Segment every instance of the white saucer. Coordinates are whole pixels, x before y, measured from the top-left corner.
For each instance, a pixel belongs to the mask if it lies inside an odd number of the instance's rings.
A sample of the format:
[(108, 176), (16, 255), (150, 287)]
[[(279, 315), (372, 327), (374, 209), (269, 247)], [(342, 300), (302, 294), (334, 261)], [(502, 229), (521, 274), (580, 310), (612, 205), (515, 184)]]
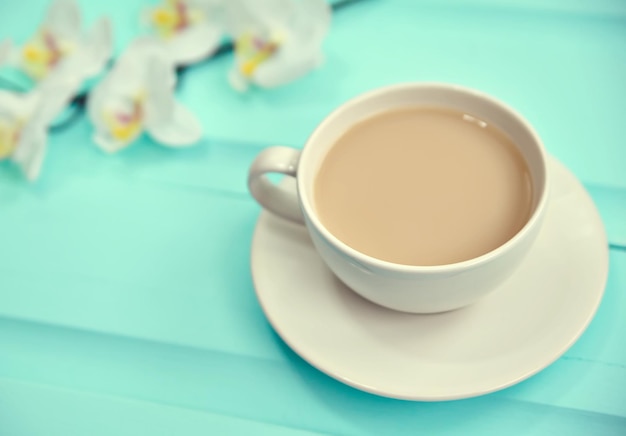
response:
[(608, 247), (603, 225), (592, 201), (576, 178), (553, 158), (549, 165), (553, 181), (550, 204), (540, 236), (517, 272), (497, 291), (472, 306), (452, 312), (433, 315), (412, 315), (385, 309), (361, 298), (338, 281), (318, 257), (305, 229), (263, 212), (258, 222), (253, 241), (251, 263), (257, 296), (273, 328), (294, 351), (316, 368), (353, 387), (379, 395), (404, 399), (430, 401), (458, 399), (481, 395), (513, 385), (540, 371), (561, 356), (579, 337), (591, 321), (603, 295), (608, 271)]

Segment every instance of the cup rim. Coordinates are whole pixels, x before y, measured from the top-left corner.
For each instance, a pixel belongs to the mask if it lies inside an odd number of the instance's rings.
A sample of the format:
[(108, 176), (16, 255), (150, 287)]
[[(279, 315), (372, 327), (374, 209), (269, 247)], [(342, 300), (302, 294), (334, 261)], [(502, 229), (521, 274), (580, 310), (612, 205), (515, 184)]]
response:
[(405, 82), (392, 85), (383, 86), (360, 94), (348, 100), (328, 114), (309, 136), (302, 150), (299, 162), (299, 166), (306, 161), (316, 139), (327, 127), (330, 122), (352, 107), (362, 104), (366, 101), (386, 93), (405, 89), (431, 89), (435, 88), (447, 92), (470, 94), (474, 97), (488, 101), (513, 117), (530, 135), (537, 146), (541, 158), (540, 165), (540, 170), (544, 179), (543, 189), (534, 211), (523, 227), (512, 237), (503, 244), (492, 250), (477, 257), (449, 264), (435, 265), (412, 265), (395, 263), (377, 258), (361, 252), (351, 247), (332, 234), (324, 225), (318, 217), (305, 190), (305, 182), (303, 177), (296, 177), (298, 195), (305, 218), (314, 228), (318, 232), (337, 249), (357, 262), (377, 268), (400, 273), (433, 273), (452, 272), (474, 268), (490, 261), (509, 251), (524, 239), (528, 233), (539, 224), (548, 200), (550, 180), (547, 168), (547, 153), (541, 139), (533, 127), (521, 114), (505, 103), (483, 92), (456, 84), (437, 82)]

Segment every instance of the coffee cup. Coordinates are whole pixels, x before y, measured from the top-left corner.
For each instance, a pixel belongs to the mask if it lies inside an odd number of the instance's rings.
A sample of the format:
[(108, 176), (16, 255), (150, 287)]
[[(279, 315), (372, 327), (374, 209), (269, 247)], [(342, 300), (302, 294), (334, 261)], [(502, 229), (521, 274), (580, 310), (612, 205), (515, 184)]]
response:
[[(251, 194), (265, 209), (285, 219), (305, 226), (317, 251), (330, 270), (353, 291), (374, 303), (395, 310), (413, 313), (435, 313), (458, 309), (476, 302), (495, 290), (514, 273), (538, 235), (544, 217), (548, 199), (549, 181), (545, 151), (541, 140), (529, 123), (508, 106), (483, 93), (456, 85), (431, 83), (407, 83), (390, 86), (366, 93), (347, 102), (328, 115), (313, 132), (301, 150), (281, 146), (269, 147), (258, 155), (249, 170), (248, 183)], [(469, 114), (496, 127), (509, 138), (526, 162), (532, 194), (527, 217), (519, 230), (499, 246), (481, 255), (447, 264), (429, 265), (409, 265), (381, 259), (354, 248), (333, 234), (322, 221), (314, 198), (315, 182), (322, 164), (341, 136), (359, 123), (379, 114), (409, 107), (432, 107), (454, 110)], [(279, 173), (295, 178), (295, 184), (275, 184), (267, 177), (269, 173)]]

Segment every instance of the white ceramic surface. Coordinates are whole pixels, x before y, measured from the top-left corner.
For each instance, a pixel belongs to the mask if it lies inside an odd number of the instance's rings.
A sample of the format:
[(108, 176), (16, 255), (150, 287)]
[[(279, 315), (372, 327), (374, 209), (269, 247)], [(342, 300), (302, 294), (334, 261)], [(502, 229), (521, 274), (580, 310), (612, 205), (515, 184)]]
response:
[[(314, 244), (323, 260), (336, 275), (355, 292), (380, 305), (401, 311), (417, 313), (434, 313), (456, 309), (473, 303), (493, 291), (514, 272), (532, 245), (539, 231), (543, 220), (549, 188), (549, 174), (546, 170), (545, 153), (540, 139), (529, 124), (511, 108), (483, 93), (455, 85), (426, 83), (409, 83), (395, 85), (369, 92), (349, 101), (330, 114), (311, 135), (302, 151), (285, 147), (270, 147), (261, 152), (250, 168), (248, 182), (251, 193), (265, 208), (291, 220), (305, 223)], [(451, 107), (484, 120), (508, 134), (524, 156), (529, 167), (533, 189), (533, 213), (524, 227), (511, 239), (499, 247), (479, 257), (448, 265), (428, 266), (416, 266), (396, 264), (371, 257), (350, 247), (331, 234), (319, 220), (313, 200), (313, 194), (315, 177), (324, 158), (340, 136), (353, 125), (380, 112), (414, 105), (426, 106)], [(297, 191), (284, 186), (276, 187), (265, 176), (271, 172), (278, 172), (297, 178)], [(406, 201), (420, 201), (408, 197)]]
[(345, 287), (324, 264), (313, 246), (305, 228), (263, 211), (254, 234), (251, 260), (253, 277), (258, 299), (273, 328), (293, 350), (311, 364), (327, 374), (349, 385), (378, 395), (412, 400), (433, 401), (473, 397), (508, 387), (525, 379), (543, 369), (564, 353), (585, 330), (596, 311), (604, 291), (608, 270), (608, 246), (601, 220), (589, 196), (574, 176), (557, 161), (549, 159), (553, 186), (544, 224), (535, 243), (517, 271), (496, 291), (473, 305), (451, 312), (427, 315), (408, 314), (386, 309), (367, 301)]

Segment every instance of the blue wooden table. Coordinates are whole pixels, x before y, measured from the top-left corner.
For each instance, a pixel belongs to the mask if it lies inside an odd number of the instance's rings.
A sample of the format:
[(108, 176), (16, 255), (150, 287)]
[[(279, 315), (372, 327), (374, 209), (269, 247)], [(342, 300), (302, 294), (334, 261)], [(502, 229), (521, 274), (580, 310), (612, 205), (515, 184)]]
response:
[[(221, 434), (288, 435), (321, 433), (346, 434), (415, 434), (626, 435), (626, 69), (626, 3), (621, 0), (513, 0), (505, 3), (494, 0), (446, 1), (368, 0), (337, 13), (325, 45), (325, 66), (295, 83), (276, 90), (238, 95), (227, 86), (226, 75), (233, 59), (228, 56), (190, 69), (184, 77), (177, 96), (199, 116), (207, 135), (196, 148), (170, 151), (145, 138), (117, 155), (104, 155), (91, 142), (92, 128), (85, 117), (65, 131), (52, 134), (42, 176), (36, 184), (26, 184), (6, 162), (0, 165), (0, 435), (192, 435)], [(260, 208), (249, 196), (245, 183), (248, 165), (262, 148), (275, 144), (301, 146), (312, 129), (330, 110), (360, 92), (400, 81), (447, 81), (478, 88), (514, 106), (535, 125), (550, 152), (569, 167), (585, 184), (603, 217), (610, 245), (610, 272), (605, 297), (595, 319), (580, 340), (557, 362), (522, 384), (483, 397), (444, 403), (414, 403), (377, 397), (345, 386), (312, 368), (282, 343), (265, 319), (254, 294), (249, 267), (250, 242)], [(0, 7), (0, 37), (23, 41), (34, 29), (47, 3), (43, 0), (2, 0)], [(110, 0), (106, 2), (82, 2), (88, 22), (104, 12), (114, 19), (118, 51), (140, 30), (136, 19), (144, 1)]]

